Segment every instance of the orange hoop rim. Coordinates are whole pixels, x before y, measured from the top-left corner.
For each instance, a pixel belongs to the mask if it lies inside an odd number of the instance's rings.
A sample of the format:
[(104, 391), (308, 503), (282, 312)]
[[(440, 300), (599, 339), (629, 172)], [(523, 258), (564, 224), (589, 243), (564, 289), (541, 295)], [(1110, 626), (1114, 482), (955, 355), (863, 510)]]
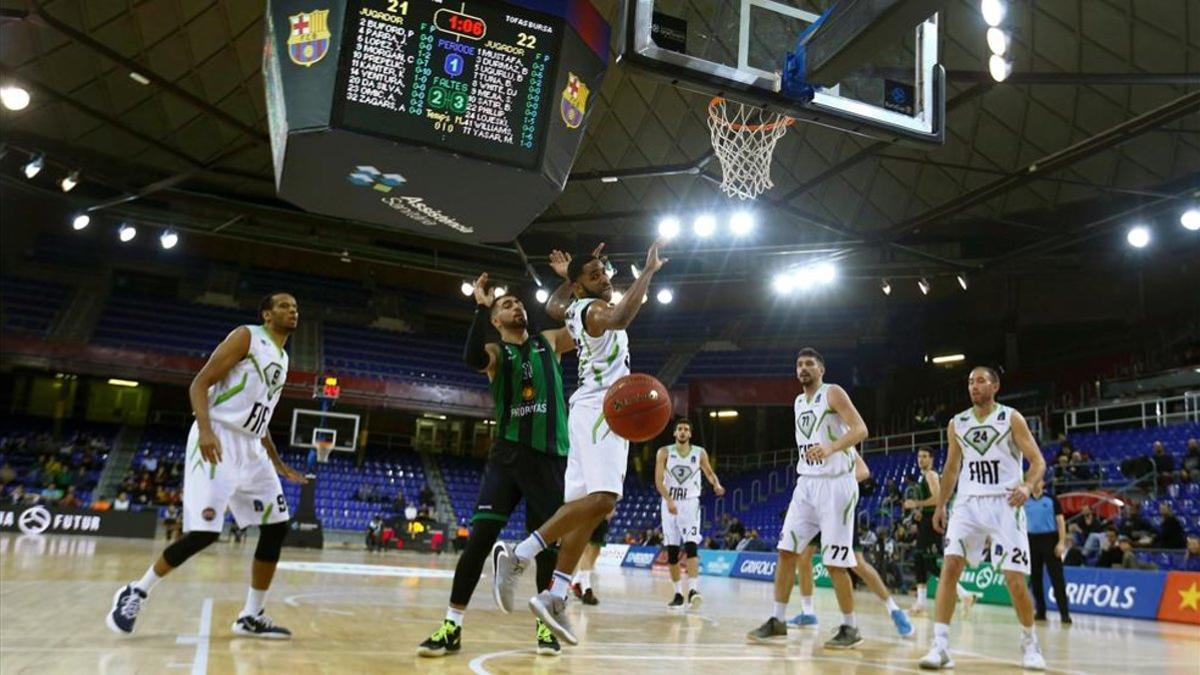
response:
[(715, 115), (714, 111), (717, 106), (725, 102), (727, 99), (721, 96), (715, 96), (710, 100), (709, 107), (710, 119), (726, 126), (736, 132), (742, 132), (744, 131), (753, 133), (765, 130), (773, 130), (781, 126), (790, 126), (795, 123), (796, 119), (782, 114), (779, 121), (762, 124), (752, 125), (747, 125), (728, 121)]

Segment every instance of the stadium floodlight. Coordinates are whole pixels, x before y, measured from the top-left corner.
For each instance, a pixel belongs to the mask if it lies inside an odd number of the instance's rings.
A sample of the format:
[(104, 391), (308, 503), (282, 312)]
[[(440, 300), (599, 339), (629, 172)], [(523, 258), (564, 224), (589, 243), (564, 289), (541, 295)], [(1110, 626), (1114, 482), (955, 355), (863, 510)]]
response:
[(1009, 34), (1004, 29), (993, 27), (988, 29), (986, 36), (986, 40), (990, 50), (993, 54), (1001, 57), (1005, 56), (1011, 41)]
[(660, 220), (658, 224), (658, 231), (659, 237), (665, 240), (669, 240), (678, 236), (681, 231), (681, 224), (679, 219), (673, 216), (668, 216)]
[(77, 186), (79, 182), (79, 171), (73, 171), (58, 182), (63, 193), (69, 192)]
[(711, 236), (715, 233), (716, 227), (716, 219), (710, 214), (705, 213), (696, 217), (693, 222), (693, 230), (696, 235), (701, 238), (706, 238)]
[(538, 303), (543, 304), (547, 302), (550, 296), (549, 292), (542, 288), (539, 288), (535, 293), (535, 297)]
[(178, 233), (171, 229), (167, 229), (161, 234), (159, 239), (161, 247), (165, 250), (169, 250), (173, 248), (178, 244), (179, 238)]
[(748, 234), (755, 228), (755, 220), (753, 215), (748, 211), (737, 211), (730, 216), (730, 229), (733, 235), (740, 237)]
[(816, 285), (826, 286), (831, 284), (836, 280), (837, 274), (837, 268), (830, 262), (822, 262), (811, 267), (810, 276)]
[(1181, 213), (1180, 221), (1181, 225), (1186, 229), (1190, 231), (1200, 231), (1200, 209), (1191, 208)]
[(887, 278), (882, 279), (880, 288), (885, 296), (890, 296), (892, 290), (892, 286)]
[(961, 362), (965, 360), (965, 355), (960, 353), (954, 354), (936, 356), (931, 359), (932, 363), (938, 365), (942, 365)]
[(968, 279), (966, 273), (960, 273), (956, 275), (956, 280), (964, 292), (968, 289)]
[(76, 231), (84, 230), (90, 223), (90, 215), (83, 213), (75, 216), (72, 221), (72, 228)]
[(22, 167), (23, 175), (28, 179), (32, 179), (38, 175), (44, 166), (44, 154), (38, 154)]
[(1007, 3), (1003, 0), (981, 0), (981, 13), (986, 23), (992, 27), (998, 27), (1005, 19), (1007, 12)]
[(127, 243), (133, 240), (137, 234), (137, 229), (132, 224), (124, 223), (118, 228), (118, 235), (121, 242)]
[(498, 286), (494, 288), (494, 294), (497, 299), (504, 296), (508, 293), (508, 289), (504, 286)]
[(1150, 243), (1151, 237), (1151, 233), (1148, 227), (1144, 225), (1136, 225), (1128, 230), (1126, 238), (1130, 246), (1139, 249), (1144, 248)]
[(460, 292), (465, 296), (472, 296), (474, 287), (472, 282), (468, 281), (463, 281), (460, 287)]
[(772, 283), (773, 288), (777, 293), (784, 294), (789, 294), (796, 288), (797, 282), (795, 275), (789, 271), (776, 273)]
[(30, 93), (25, 88), (15, 84), (6, 84), (0, 88), (0, 103), (6, 108), (11, 111), (21, 111), (29, 105), (31, 98)]
[(918, 282), (918, 287), (923, 295), (928, 295), (931, 289), (931, 285), (929, 281), (925, 278), (921, 278)]
[(636, 281), (640, 276), (641, 272), (635, 264), (631, 264), (630, 266), (631, 274)]
[(993, 54), (989, 60), (989, 72), (992, 78), (997, 82), (1002, 82), (1008, 78), (1012, 71), (1012, 63), (1002, 56)]
[(670, 304), (674, 298), (673, 292), (669, 288), (660, 289), (656, 295), (657, 301), (661, 304)]

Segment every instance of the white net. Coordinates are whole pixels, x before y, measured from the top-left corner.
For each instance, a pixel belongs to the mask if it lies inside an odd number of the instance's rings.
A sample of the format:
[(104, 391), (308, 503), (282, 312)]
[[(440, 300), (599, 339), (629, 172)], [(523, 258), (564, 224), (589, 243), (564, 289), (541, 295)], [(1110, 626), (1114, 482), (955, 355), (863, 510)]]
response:
[(317, 441), (314, 445), (317, 455), (317, 459), (319, 463), (327, 463), (334, 448), (333, 442), (325, 441)]
[(769, 173), (775, 145), (795, 120), (782, 114), (768, 112), (756, 107), (728, 100), (722, 97), (714, 97), (709, 104), (709, 124), (713, 148), (722, 168), (721, 189), (729, 196), (744, 199), (752, 199), (774, 186)]

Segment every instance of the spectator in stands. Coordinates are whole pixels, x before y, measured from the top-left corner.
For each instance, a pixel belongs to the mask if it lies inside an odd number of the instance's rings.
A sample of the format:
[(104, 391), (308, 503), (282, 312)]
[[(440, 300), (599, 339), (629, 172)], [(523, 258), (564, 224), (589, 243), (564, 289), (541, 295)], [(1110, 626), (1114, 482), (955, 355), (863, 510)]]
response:
[(51, 506), (56, 505), (59, 500), (64, 496), (63, 490), (59, 488), (52, 482), (48, 482), (45, 487), (41, 492), (41, 503)]
[(1155, 467), (1159, 487), (1163, 488), (1171, 483), (1174, 479), (1175, 465), (1174, 457), (1166, 453), (1165, 447), (1161, 441), (1155, 441), (1153, 445), (1153, 454), (1151, 458)]
[(356, 499), (365, 502), (370, 501), (370, 485), (364, 482), (359, 488), (356, 492)]
[(1140, 545), (1149, 545), (1155, 535), (1153, 527), (1140, 513), (1140, 503), (1131, 501), (1126, 507), (1126, 511), (1119, 528), (1119, 534), (1126, 536)]
[(380, 515), (376, 514), (371, 519), (368, 524), (366, 534), (366, 547), (368, 551), (382, 550), (383, 547), (382, 542), (383, 520)]
[(1078, 489), (1090, 489), (1096, 487), (1095, 477), (1095, 472), (1090, 464), (1090, 461), (1079, 451), (1077, 450), (1072, 452), (1070, 460), (1070, 466), (1073, 478), (1079, 484), (1075, 486)]
[(768, 552), (772, 550), (772, 547), (760, 538), (759, 533), (756, 529), (750, 529), (746, 537), (738, 546), (738, 550), (745, 551), (751, 551)]
[(1157, 565), (1139, 560), (1133, 550), (1133, 543), (1129, 537), (1121, 536), (1118, 540), (1119, 549), (1122, 555), (1121, 563), (1121, 567), (1127, 569), (1150, 570), (1157, 570)]
[(661, 546), (663, 541), (663, 537), (661, 529), (656, 527), (647, 531), (646, 541), (645, 545), (650, 546)]
[(900, 491), (896, 484), (894, 479), (888, 478), (885, 484), (884, 495), (882, 505), (886, 510), (890, 510), (900, 505), (902, 501)]
[(159, 466), (159, 462), (157, 456), (152, 455), (148, 455), (143, 458), (142, 467), (144, 470), (152, 473), (156, 472)]
[(1094, 514), (1090, 505), (1084, 505), (1081, 510), (1081, 516), (1069, 525), (1069, 530), (1078, 544), (1082, 545), (1084, 554), (1090, 555), (1101, 550), (1104, 539), (1104, 530), (1108, 527), (1109, 523), (1101, 517)]
[(1192, 534), (1187, 539), (1187, 547), (1180, 570), (1194, 572), (1200, 572), (1200, 535)]
[(127, 492), (121, 491), (113, 501), (112, 504), (112, 510), (117, 511), (128, 511), (130, 508), (130, 500)]
[(1200, 470), (1193, 470), (1181, 469), (1179, 473), (1179, 484), (1184, 485), (1188, 485), (1197, 482), (1197, 477)]
[(179, 506), (172, 504), (166, 507), (163, 520), (165, 534), (167, 541), (173, 541), (183, 535), (179, 516)]
[(418, 510), (414, 504), (408, 504), (404, 511), (404, 516), (405, 520), (410, 522), (416, 520), (418, 516)]
[(1182, 549), (1186, 547), (1186, 542), (1184, 529), (1178, 517), (1173, 514), (1170, 504), (1164, 501), (1159, 504), (1159, 511), (1162, 518), (1159, 534), (1154, 539), (1154, 547), (1168, 549)]
[[(1122, 562), (1123, 553), (1119, 545), (1120, 538), (1115, 527), (1109, 527), (1105, 532), (1105, 546), (1097, 561), (1096, 566), (1103, 568), (1120, 567)], [(1124, 537), (1127, 541), (1129, 537)]]
[(72, 485), (67, 487), (65, 492), (61, 499), (59, 499), (57, 505), (61, 508), (80, 508), (81, 504), (76, 493), (76, 488)]
[(1080, 567), (1085, 565), (1085, 559), (1082, 550), (1076, 544), (1072, 537), (1068, 537), (1066, 541), (1066, 548), (1063, 557), (1063, 565), (1069, 567)]
[(1059, 454), (1056, 459), (1056, 464), (1053, 469), (1053, 476), (1051, 480), (1054, 494), (1061, 494), (1069, 491), (1075, 479), (1074, 471), (1070, 465), (1070, 454)]
[(16, 477), (16, 473), (12, 466), (8, 462), (4, 462), (2, 466), (0, 466), (0, 491), (9, 484), (15, 481)]
[(404, 513), (407, 507), (407, 501), (402, 491), (397, 491), (393, 505), (393, 511), (398, 514)]
[(9, 502), (13, 505), (20, 505), (26, 501), (26, 495), (23, 485), (17, 484), (9, 494)]
[(1194, 475), (1197, 471), (1200, 471), (1200, 442), (1196, 438), (1192, 438), (1187, 441), (1187, 447), (1182, 462), (1182, 468), (1190, 472)]
[(434, 503), (434, 494), (427, 482), (423, 487), (419, 494), (419, 500), (421, 505), (433, 507)]
[(708, 550), (720, 550), (721, 546), (720, 542), (712, 536), (706, 536), (702, 542), (701, 547)]

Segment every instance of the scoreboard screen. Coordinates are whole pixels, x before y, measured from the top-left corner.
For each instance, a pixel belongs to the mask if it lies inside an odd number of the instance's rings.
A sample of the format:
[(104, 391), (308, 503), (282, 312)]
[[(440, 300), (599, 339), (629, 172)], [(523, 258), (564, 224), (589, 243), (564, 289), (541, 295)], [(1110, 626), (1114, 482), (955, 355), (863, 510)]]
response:
[(443, 3), (430, 0), (349, 0), (346, 9), (343, 47), (335, 91), (335, 115), (341, 127), (405, 142), (431, 146), (469, 156), (531, 169), (538, 167), (543, 151), (563, 31), (563, 19), (491, 0), (458, 0)]

